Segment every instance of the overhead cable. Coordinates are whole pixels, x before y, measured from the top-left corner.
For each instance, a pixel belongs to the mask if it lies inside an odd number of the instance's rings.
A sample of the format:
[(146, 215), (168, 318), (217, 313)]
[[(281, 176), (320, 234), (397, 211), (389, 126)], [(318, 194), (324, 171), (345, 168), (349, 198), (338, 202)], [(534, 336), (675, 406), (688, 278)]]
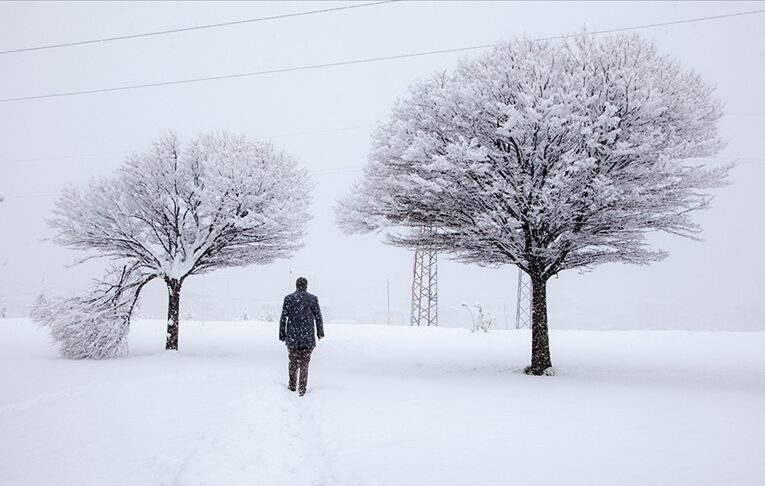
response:
[[(403, 54), (365, 58), (298, 66), (287, 67), (256, 71), (223, 75), (219, 75), (139, 84), (82, 90), (28, 96), (5, 98), (0, 99), (0, 103), (16, 102), (111, 92), (177, 85), (228, 79), (251, 77), (282, 73), (322, 69), (326, 68), (370, 63), (442, 54), (484, 49), (492, 47), (496, 44), (484, 44), (472, 46), (425, 51)], [(627, 27), (563, 35), (533, 39), (537, 41), (545, 41), (563, 39), (584, 35), (595, 35), (659, 27), (663, 26), (706, 21), (765, 13), (765, 9), (761, 9), (714, 16), (702, 17)]]
[(12, 49), (0, 51), (0, 55), (37, 51), (92, 44), (109, 42), (155, 36), (173, 34), (197, 30), (210, 29), (253, 23), (326, 13), (375, 6), (383, 4), (393, 3), (400, 0), (387, 0), (363, 4), (349, 5), (337, 7), (269, 16), (203, 25), (186, 27), (157, 31), (132, 34), (71, 42), (38, 46), (24, 48)]

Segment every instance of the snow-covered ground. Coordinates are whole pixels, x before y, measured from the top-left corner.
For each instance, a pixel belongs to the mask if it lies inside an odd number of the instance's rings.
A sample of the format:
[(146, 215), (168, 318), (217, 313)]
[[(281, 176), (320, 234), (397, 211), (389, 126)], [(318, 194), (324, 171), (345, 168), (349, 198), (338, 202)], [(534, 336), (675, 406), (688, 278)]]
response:
[(462, 329), (327, 325), (327, 335), (313, 355), (308, 395), (301, 398), (285, 389), (286, 351), (276, 337), (276, 325), (256, 322), (182, 322), (179, 353), (164, 353), (164, 322), (144, 320), (133, 325), (129, 358), (104, 361), (66, 361), (48, 344), (46, 334), (28, 320), (0, 320), (0, 484), (18, 486), (64, 484), (89, 485), (320, 485), (639, 484), (764, 484), (765, 469), (765, 333), (637, 331), (553, 331), (551, 338), (557, 377), (526, 377), (519, 370), (530, 361), (528, 331), (496, 331), (478, 335)]

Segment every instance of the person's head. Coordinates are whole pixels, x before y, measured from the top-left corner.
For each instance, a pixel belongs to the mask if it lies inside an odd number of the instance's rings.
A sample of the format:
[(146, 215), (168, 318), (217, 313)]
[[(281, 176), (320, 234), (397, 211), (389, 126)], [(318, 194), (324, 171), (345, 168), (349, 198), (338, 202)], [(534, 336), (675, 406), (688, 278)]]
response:
[(306, 290), (308, 286), (308, 280), (304, 277), (299, 277), (296, 281), (296, 288), (300, 290)]

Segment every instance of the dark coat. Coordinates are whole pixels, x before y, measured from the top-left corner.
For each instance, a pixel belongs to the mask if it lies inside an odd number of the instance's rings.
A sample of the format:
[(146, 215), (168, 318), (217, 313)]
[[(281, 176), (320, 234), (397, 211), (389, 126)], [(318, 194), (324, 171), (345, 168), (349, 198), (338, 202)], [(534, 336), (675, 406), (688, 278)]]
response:
[(280, 322), (279, 339), (285, 342), (288, 348), (313, 348), (316, 344), (314, 332), (314, 321), (318, 338), (324, 337), (323, 322), (318, 300), (316, 296), (307, 292), (306, 290), (299, 289), (292, 293), (287, 295), (284, 299)]

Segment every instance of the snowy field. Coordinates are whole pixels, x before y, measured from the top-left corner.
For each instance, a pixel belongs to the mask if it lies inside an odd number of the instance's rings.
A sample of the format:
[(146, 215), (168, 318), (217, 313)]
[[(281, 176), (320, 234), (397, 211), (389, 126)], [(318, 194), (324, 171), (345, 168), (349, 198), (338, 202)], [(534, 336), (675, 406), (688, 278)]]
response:
[(92, 362), (62, 360), (48, 343), (46, 333), (27, 320), (0, 320), (0, 485), (326, 485), (635, 484), (643, 485), (764, 484), (765, 474), (765, 333), (634, 331), (552, 331), (553, 360), (560, 374), (555, 377), (528, 377), (519, 372), (529, 361), (529, 332), (498, 331), (475, 335), (466, 330), (375, 326), (326, 325), (327, 337), (314, 352), (308, 393), (303, 399), (285, 389), (286, 355), (273, 323), (181, 323), (180, 352), (164, 353), (164, 322), (138, 321), (131, 331), (131, 355), (125, 359)]

